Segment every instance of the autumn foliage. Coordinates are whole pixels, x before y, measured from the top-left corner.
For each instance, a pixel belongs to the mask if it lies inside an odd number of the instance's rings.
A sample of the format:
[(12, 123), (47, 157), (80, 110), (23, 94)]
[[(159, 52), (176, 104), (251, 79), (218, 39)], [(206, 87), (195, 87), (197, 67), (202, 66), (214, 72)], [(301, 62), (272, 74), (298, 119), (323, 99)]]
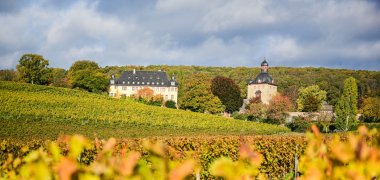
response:
[[(54, 142), (50, 142), (46, 149), (41, 148), (31, 151), (24, 157), (13, 156), (9, 154), (7, 159), (1, 165), (1, 177), (7, 179), (145, 179), (163, 179), (210, 178), (221, 177), (227, 179), (265, 179), (290, 178), (294, 175), (300, 179), (375, 179), (380, 177), (380, 143), (379, 139), (380, 135), (375, 129), (370, 131), (363, 127), (359, 127), (359, 133), (340, 136), (336, 135), (332, 138), (326, 137), (319, 133), (318, 128), (312, 127), (313, 133), (307, 133), (308, 144), (304, 152), (296, 147), (302, 148), (301, 144), (294, 146), (294, 139), (289, 141), (279, 138), (277, 144), (262, 146), (269, 141), (262, 141), (260, 146), (257, 141), (248, 141), (241, 138), (240, 143), (225, 144), (227, 139), (217, 143), (208, 138), (207, 148), (214, 148), (209, 152), (213, 154), (220, 153), (218, 159), (208, 159), (212, 154), (206, 154), (197, 157), (197, 150), (191, 149), (195, 144), (189, 145), (187, 140), (171, 142), (140, 140), (140, 151), (132, 150), (133, 144), (124, 144), (114, 138), (104, 141), (96, 139), (92, 142), (81, 136), (64, 136)], [(301, 156), (299, 168), (287, 165), (284, 169), (276, 166), (282, 164), (286, 154), (293, 150)], [(268, 150), (282, 148), (282, 152), (269, 154)], [(228, 157), (221, 154), (226, 153), (231, 153), (236, 154)], [(90, 153), (95, 156), (92, 160), (86, 157)], [(275, 170), (283, 173), (272, 174)], [(21, 151), (29, 151), (26, 147)], [(298, 156), (288, 159), (292, 161)], [(210, 160), (211, 164), (205, 165)], [(198, 144), (198, 148), (204, 148)], [(297, 173), (293, 174), (295, 168)], [(183, 151), (178, 151), (180, 147)], [(270, 169), (275, 167), (279, 169)]]

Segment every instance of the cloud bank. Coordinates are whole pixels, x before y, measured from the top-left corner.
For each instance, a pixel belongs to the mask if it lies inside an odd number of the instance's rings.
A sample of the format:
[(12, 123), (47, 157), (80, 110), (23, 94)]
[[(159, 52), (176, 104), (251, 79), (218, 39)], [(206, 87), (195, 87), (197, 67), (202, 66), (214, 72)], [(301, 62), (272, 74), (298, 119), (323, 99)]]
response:
[(76, 60), (88, 59), (98, 62), (101, 66), (114, 65), (149, 65), (154, 64), (220, 66), (257, 66), (265, 56), (272, 66), (290, 66), (301, 67), (305, 66), (339, 68), (380, 70), (380, 5), (375, 1), (330, 1), (326, 0), (312, 1), (224, 0), (210, 0), (206, 2), (201, 0), (157, 0), (125, 1), (121, 0), (105, 1), (68, 1), (52, 2), (44, 0), (30, 1), (20, 1), (6, 0), (0, 2), (0, 58), (0, 69), (14, 68), (22, 54), (29, 53), (42, 54), (50, 63), (51, 67), (69, 68)]

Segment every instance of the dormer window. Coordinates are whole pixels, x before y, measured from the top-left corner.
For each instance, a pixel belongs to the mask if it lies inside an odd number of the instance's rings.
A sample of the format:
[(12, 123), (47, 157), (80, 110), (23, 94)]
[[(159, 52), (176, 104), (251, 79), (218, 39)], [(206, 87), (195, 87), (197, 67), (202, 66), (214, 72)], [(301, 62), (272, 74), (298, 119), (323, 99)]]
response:
[(162, 85), (164, 85), (163, 81), (161, 84)]
[(137, 84), (140, 84), (140, 82), (137, 82)]
[(171, 85), (174, 86), (175, 84), (175, 82), (171, 82)]
[(145, 84), (143, 81), (142, 84)]
[(122, 84), (125, 84), (125, 81), (123, 81)]
[(132, 84), (135, 84), (135, 82), (132, 82)]
[(147, 85), (150, 85), (150, 82), (147, 82)]

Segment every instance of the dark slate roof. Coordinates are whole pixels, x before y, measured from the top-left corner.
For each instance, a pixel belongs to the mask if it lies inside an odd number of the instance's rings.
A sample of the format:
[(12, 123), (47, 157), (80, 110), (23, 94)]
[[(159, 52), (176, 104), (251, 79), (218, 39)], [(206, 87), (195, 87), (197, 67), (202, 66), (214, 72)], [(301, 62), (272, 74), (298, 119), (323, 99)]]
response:
[(265, 66), (263, 65), (268, 66), (269, 66), (268, 62), (265, 60), (261, 63), (261, 66)]
[(133, 70), (131, 71), (125, 71), (121, 74), (120, 78), (116, 79), (115, 83), (118, 85), (133, 86), (144, 86), (163, 87), (178, 86), (178, 81), (177, 83), (174, 77), (173, 78), (169, 80), (165, 71), (137, 71)]
[(264, 84), (262, 83), (270, 84), (274, 84), (273, 78), (266, 72), (261, 72), (255, 79), (252, 83), (255, 84)]
[[(246, 83), (251, 84), (268, 84), (275, 85), (274, 82), (273, 78), (270, 76), (268, 72), (263, 70), (264, 69), (261, 69), (261, 73), (257, 75), (255, 79), (254, 80), (250, 80)], [(269, 66), (268, 62), (264, 59), (264, 60), (261, 64), (261, 66)]]
[(248, 80), (247, 83), (250, 84), (268, 84), (275, 85), (273, 78), (269, 75), (270, 74), (266, 72), (262, 72), (253, 80)]

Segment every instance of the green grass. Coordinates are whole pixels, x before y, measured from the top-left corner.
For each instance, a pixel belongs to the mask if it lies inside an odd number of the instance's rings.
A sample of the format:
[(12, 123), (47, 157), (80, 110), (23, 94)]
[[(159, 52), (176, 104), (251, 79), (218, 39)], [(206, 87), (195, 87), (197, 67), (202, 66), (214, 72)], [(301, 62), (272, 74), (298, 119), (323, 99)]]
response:
[(26, 140), (35, 138), (40, 139), (55, 139), (60, 134), (82, 134), (89, 137), (96, 136), (102, 138), (114, 137), (118, 138), (164, 136), (218, 135), (244, 135), (267, 134), (277, 134), (291, 131), (285, 127), (260, 123), (248, 122), (212, 115), (145, 105), (131, 100), (121, 99), (115, 99), (102, 95), (90, 93), (78, 90), (35, 85), (20, 83), (0, 81), (0, 138), (16, 138)]

